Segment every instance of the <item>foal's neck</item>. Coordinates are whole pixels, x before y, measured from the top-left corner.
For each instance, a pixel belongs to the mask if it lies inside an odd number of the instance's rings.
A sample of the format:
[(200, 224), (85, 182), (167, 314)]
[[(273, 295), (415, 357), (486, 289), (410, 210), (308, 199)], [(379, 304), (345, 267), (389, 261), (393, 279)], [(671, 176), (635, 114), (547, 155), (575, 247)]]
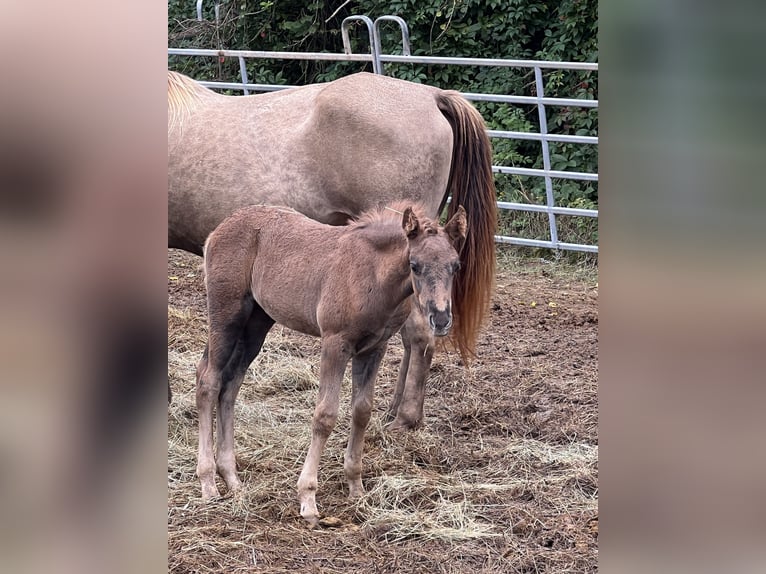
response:
[(372, 263), (378, 270), (376, 274), (382, 295), (392, 297), (398, 304), (413, 293), (413, 289), (410, 275), (409, 256), (409, 245), (399, 222), (379, 222), (366, 226), (359, 230), (368, 242), (372, 245), (375, 259)]

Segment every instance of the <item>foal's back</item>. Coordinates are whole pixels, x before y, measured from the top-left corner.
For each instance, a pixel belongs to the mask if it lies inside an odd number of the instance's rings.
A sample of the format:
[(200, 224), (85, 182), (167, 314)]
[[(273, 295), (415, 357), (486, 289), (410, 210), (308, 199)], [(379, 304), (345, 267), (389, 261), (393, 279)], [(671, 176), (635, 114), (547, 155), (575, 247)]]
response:
[(239, 210), (224, 222), (208, 239), (205, 249), (206, 278), (209, 286), (213, 281), (231, 291), (230, 296), (250, 294), (261, 308), (276, 322), (309, 335), (320, 336), (329, 332), (348, 331), (351, 339), (367, 334), (355, 331), (381, 330), (395, 313), (397, 322), (404, 320), (395, 312), (399, 302), (387, 300), (386, 283), (397, 275), (408, 276), (408, 268), (400, 261), (406, 258), (406, 239), (396, 221), (375, 226), (359, 225), (339, 227), (321, 224), (291, 209), (275, 207), (251, 206)]

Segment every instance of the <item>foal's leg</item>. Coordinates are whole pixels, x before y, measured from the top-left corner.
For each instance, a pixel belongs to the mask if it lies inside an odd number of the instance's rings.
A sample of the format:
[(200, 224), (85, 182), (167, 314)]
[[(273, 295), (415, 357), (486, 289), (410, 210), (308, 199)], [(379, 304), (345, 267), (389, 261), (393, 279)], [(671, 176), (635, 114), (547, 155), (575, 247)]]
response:
[(424, 412), (425, 384), (433, 357), (435, 341), (432, 332), (420, 310), (413, 309), (401, 330), (401, 334), (405, 349), (393, 401), (389, 410), (389, 417), (393, 419), (388, 428), (392, 430), (416, 428), (422, 424)]
[(202, 358), (197, 368), (197, 384), (196, 399), (199, 423), (199, 440), (197, 474), (200, 480), (203, 499), (207, 500), (220, 495), (215, 482), (216, 468), (213, 451), (213, 409), (222, 391), (234, 377), (234, 369), (239, 365), (244, 347), (244, 329), (254, 305), (253, 301), (244, 297), (238, 300), (232, 300), (227, 297), (217, 297), (213, 287), (209, 285), (208, 302), (209, 328), (208, 343)]
[(352, 358), (352, 397), (351, 406), (352, 410), (351, 431), (344, 461), (344, 469), (349, 487), (349, 497), (353, 498), (361, 496), (364, 490), (361, 480), (363, 446), (364, 446), (364, 434), (370, 419), (373, 404), (374, 386), (379, 366), (386, 350), (386, 346), (384, 345), (365, 354)]
[(319, 461), (326, 442), (337, 421), (339, 397), (343, 376), (350, 354), (341, 337), (333, 336), (322, 339), (320, 371), (320, 384), (317, 402), (312, 421), (312, 440), (297, 485), (298, 496), (301, 506), (301, 515), (314, 527), (318, 523), (319, 515), (316, 505), (317, 475)]
[(225, 383), (219, 394), (217, 414), (218, 418), (217, 447), (217, 455), (216, 459), (218, 472), (224, 479), (230, 491), (236, 491), (242, 486), (237, 474), (234, 447), (233, 415), (235, 400), (248, 368), (259, 352), (266, 336), (274, 323), (273, 319), (264, 312), (256, 303), (244, 329), (241, 341), (242, 347), (241, 352), (236, 355), (239, 360), (237, 365), (230, 365), (233, 371), (231, 379)]
[(221, 383), (219, 374), (210, 369), (209, 350), (209, 344), (205, 349), (203, 356), (197, 366), (197, 380), (196, 403), (198, 414), (198, 423), (199, 427), (197, 475), (201, 484), (202, 499), (207, 500), (220, 496), (215, 482), (215, 464), (213, 448), (213, 413), (214, 403), (219, 393)]

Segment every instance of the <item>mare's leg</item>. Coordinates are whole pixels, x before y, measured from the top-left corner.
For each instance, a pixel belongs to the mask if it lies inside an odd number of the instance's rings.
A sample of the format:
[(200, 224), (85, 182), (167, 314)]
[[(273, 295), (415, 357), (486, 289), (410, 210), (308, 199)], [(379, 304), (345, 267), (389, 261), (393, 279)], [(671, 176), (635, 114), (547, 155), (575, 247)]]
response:
[(317, 402), (312, 421), (312, 440), (297, 485), (298, 496), (301, 506), (301, 516), (314, 526), (318, 523), (319, 515), (316, 505), (317, 475), (320, 457), (328, 438), (336, 423), (338, 410), (339, 396), (344, 372), (350, 356), (348, 349), (339, 335), (322, 339), (320, 371), (320, 383)]
[(235, 400), (249, 366), (258, 354), (267, 334), (274, 323), (273, 319), (264, 312), (256, 303), (244, 329), (241, 340), (242, 346), (242, 352), (237, 354), (238, 364), (231, 364), (232, 378), (225, 382), (219, 394), (217, 414), (218, 420), (217, 445), (217, 455), (216, 459), (218, 472), (224, 479), (230, 491), (236, 491), (242, 486), (237, 474), (234, 447), (233, 415)]
[(389, 424), (395, 419), (401, 403), (409, 368), (411, 352), (411, 346), (405, 324), (400, 331), (404, 349), (399, 371), (397, 382), (395, 389), (393, 398), (386, 416)]
[(223, 294), (217, 294), (215, 285), (208, 285), (208, 305), (209, 327), (208, 343), (202, 358), (197, 367), (197, 384), (196, 399), (199, 423), (199, 439), (197, 473), (201, 484), (202, 498), (206, 500), (220, 496), (215, 482), (216, 468), (213, 451), (213, 410), (222, 390), (226, 388), (233, 377), (235, 369), (239, 366), (244, 350), (244, 329), (255, 304), (250, 296), (232, 299)]
[(430, 328), (421, 312), (414, 308), (401, 331), (401, 335), (405, 348), (394, 398), (389, 411), (389, 417), (393, 419), (389, 426), (391, 430), (416, 428), (422, 424), (424, 412), (425, 384), (433, 357), (435, 341)]
[(364, 490), (361, 480), (363, 446), (364, 446), (364, 434), (369, 422), (373, 404), (374, 386), (379, 366), (386, 350), (386, 346), (384, 345), (365, 354), (352, 358), (352, 397), (351, 406), (352, 410), (351, 431), (344, 461), (344, 469), (349, 487), (349, 497), (353, 498), (361, 496)]

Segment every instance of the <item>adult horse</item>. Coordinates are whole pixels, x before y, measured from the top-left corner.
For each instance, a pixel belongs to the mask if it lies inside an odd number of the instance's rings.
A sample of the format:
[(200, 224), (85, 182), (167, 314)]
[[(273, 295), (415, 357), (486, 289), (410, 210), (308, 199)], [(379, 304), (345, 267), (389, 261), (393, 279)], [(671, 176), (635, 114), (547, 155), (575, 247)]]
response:
[[(491, 164), (491, 146), (480, 113), (458, 93), (364, 72), (329, 82), (251, 96), (225, 96), (208, 89), (184, 75), (168, 71), (168, 245), (201, 255), (205, 239), (225, 218), (241, 207), (254, 204), (287, 205), (320, 222), (338, 226), (375, 207), (403, 200), (420, 203), (427, 217), (436, 218), (451, 195), (447, 216), (451, 219), (459, 205), (467, 211), (469, 233), (460, 255), (461, 265), (453, 290), (453, 340), (465, 361), (473, 354), (478, 333), (489, 305), (495, 270), (494, 232), (496, 225), (496, 201)], [(413, 313), (401, 331), (406, 347), (390, 412), (392, 428), (412, 428), (422, 423), (425, 382), (434, 351), (434, 339), (422, 313)]]

